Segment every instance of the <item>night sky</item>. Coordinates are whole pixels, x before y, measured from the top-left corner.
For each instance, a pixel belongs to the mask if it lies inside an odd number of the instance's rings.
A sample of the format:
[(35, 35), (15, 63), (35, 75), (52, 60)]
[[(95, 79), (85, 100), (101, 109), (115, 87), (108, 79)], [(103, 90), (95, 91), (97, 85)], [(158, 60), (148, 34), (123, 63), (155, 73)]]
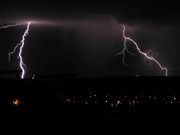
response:
[[(1, 1), (0, 10), (0, 25), (14, 24), (18, 22), (29, 21), (37, 22), (30, 26), (30, 30), (25, 42), (25, 46), (23, 50), (23, 55), (24, 61), (27, 66), (27, 72), (26, 77), (31, 77), (32, 75), (69, 74), (74, 73), (83, 76), (91, 77), (108, 76), (136, 76), (134, 75), (160, 76), (166, 74), (158, 68), (156, 64), (150, 62), (146, 59), (138, 54), (136, 49), (129, 44), (128, 45), (129, 49), (136, 55), (126, 55), (126, 63), (130, 65), (127, 68), (123, 63), (122, 56), (117, 56), (115, 55), (123, 49), (122, 23), (127, 27), (126, 34), (138, 43), (141, 50), (156, 58), (162, 65), (168, 68), (169, 76), (180, 76), (180, 60), (179, 62), (180, 53), (179, 52), (180, 48), (179, 44), (180, 36), (179, 32), (180, 28), (180, 15), (175, 3), (151, 1), (135, 0), (136, 1), (130, 0), (114, 2), (86, 1), (87, 2), (63, 1), (59, 2), (52, 0), (51, 2), (35, 1), (12, 1)], [(21, 39), (21, 37), (25, 30), (26, 26), (24, 25), (0, 30), (0, 71), (15, 70), (19, 70), (17, 55), (13, 55), (10, 63), (8, 63), (8, 52), (13, 50), (13, 48)]]

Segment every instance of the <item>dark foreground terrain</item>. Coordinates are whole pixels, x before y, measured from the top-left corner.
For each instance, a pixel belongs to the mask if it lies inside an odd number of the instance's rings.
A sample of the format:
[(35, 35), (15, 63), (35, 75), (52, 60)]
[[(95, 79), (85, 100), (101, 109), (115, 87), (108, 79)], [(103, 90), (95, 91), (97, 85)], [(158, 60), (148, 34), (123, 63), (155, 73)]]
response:
[(13, 112), (22, 114), (23, 113), (29, 113), (34, 114), (35, 117), (31, 118), (30, 117), (26, 118), (26, 122), (29, 120), (36, 125), (40, 125), (39, 129), (45, 130), (51, 128), (51, 132), (59, 131), (59, 132), (63, 131), (70, 132), (87, 130), (86, 132), (98, 131), (116, 132), (141, 132), (144, 128), (148, 132), (159, 130), (162, 131), (173, 131), (178, 130), (178, 126), (180, 121), (180, 112), (179, 110), (180, 106), (179, 83), (180, 77), (118, 77), (96, 78), (80, 78), (73, 76), (50, 76), (46, 77), (37, 77), (33, 79), (27, 79), (23, 80), (19, 79), (0, 79), (1, 86), (0, 97), (0, 112), (4, 113)]

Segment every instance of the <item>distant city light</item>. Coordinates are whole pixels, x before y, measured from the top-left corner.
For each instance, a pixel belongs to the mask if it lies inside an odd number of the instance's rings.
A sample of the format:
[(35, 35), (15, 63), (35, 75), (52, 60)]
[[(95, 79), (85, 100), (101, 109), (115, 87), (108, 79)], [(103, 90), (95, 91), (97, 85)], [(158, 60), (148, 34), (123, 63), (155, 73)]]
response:
[(121, 102), (119, 101), (117, 101), (118, 106)]
[(35, 79), (35, 75), (33, 75), (32, 77), (33, 81)]
[(67, 98), (66, 101), (66, 102), (70, 103), (68, 102), (71, 102), (71, 99)]
[(15, 106), (19, 106), (20, 104), (21, 103), (19, 99), (15, 99), (13, 102), (13, 103)]

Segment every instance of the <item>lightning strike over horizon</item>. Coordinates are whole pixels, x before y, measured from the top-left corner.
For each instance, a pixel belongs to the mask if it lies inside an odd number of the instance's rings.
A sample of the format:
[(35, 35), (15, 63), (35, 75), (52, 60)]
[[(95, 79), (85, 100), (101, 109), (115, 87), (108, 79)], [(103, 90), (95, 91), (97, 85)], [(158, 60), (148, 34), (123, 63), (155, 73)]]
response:
[[(19, 51), (17, 59), (18, 58), (19, 60), (19, 66), (22, 72), (21, 73), (21, 79), (24, 79), (25, 73), (25, 69), (26, 65), (24, 64), (22, 55), (25, 39), (28, 34), (31, 22), (27, 22), (26, 30), (25, 31), (20, 42), (14, 47), (13, 51), (9, 52), (8, 54), (8, 58), (9, 62), (12, 54), (13, 55), (17, 50), (19, 46)], [(10, 27), (14, 27), (26, 24), (24, 23), (16, 23), (18, 24), (11, 25), (1, 26), (0, 29), (5, 29)]]
[(125, 61), (125, 56), (126, 52), (125, 51), (127, 51), (127, 53), (132, 54), (130, 55), (134, 55), (134, 53), (130, 52), (127, 47), (127, 41), (129, 41), (133, 43), (133, 46), (134, 44), (136, 48), (138, 52), (138, 53), (145, 57), (147, 59), (151, 61), (152, 61), (158, 65), (161, 70), (165, 71), (165, 76), (168, 76), (168, 70), (167, 68), (162, 66), (154, 57), (148, 56), (148, 54), (141, 51), (141, 50), (138, 45), (134, 40), (129, 37), (126, 36), (125, 31), (126, 33), (126, 29), (125, 25), (122, 24), (121, 26), (123, 27), (123, 35), (124, 41), (123, 45), (124, 47), (122, 51), (117, 54), (118, 55), (123, 55), (123, 62), (125, 66), (129, 66)]

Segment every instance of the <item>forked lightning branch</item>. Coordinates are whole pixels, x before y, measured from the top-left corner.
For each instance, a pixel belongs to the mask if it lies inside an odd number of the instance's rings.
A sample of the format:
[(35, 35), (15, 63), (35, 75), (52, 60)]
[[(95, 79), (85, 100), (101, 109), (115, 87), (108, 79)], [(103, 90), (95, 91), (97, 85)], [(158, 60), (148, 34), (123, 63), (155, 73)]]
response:
[[(17, 50), (18, 48), (19, 50), (18, 52), (19, 66), (21, 70), (21, 79), (24, 79), (24, 77), (26, 73), (25, 68), (26, 66), (23, 60), (22, 54), (23, 52), (23, 48), (25, 44), (25, 39), (28, 34), (31, 22), (29, 22), (25, 23), (26, 25), (26, 29), (23, 35), (22, 34), (22, 38), (20, 42), (14, 47), (13, 51), (9, 52), (8, 55), (9, 57), (8, 58), (10, 62), (11, 55), (15, 53)], [(18, 24), (11, 25), (1, 26), (0, 29), (5, 29), (10, 27), (14, 27), (22, 25), (24, 25), (24, 23), (17, 23)]]

